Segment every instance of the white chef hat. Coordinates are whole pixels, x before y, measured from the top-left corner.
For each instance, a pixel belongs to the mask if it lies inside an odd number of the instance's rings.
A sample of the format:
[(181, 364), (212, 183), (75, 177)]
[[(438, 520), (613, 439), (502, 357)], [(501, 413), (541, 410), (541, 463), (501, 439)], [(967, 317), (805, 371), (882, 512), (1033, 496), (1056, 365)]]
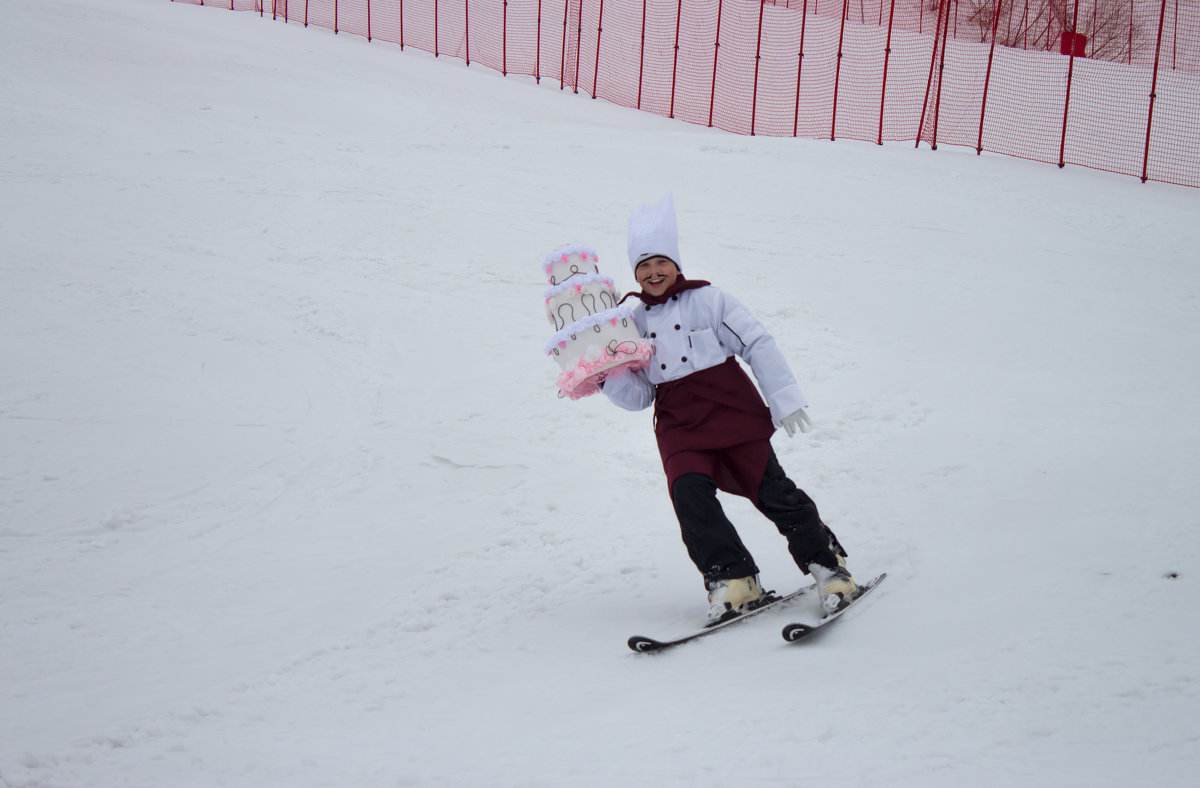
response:
[(636, 267), (639, 262), (653, 256), (661, 255), (671, 259), (682, 272), (679, 249), (678, 235), (673, 197), (669, 191), (662, 198), (657, 206), (642, 205), (629, 216), (627, 250), (631, 267), (636, 271)]

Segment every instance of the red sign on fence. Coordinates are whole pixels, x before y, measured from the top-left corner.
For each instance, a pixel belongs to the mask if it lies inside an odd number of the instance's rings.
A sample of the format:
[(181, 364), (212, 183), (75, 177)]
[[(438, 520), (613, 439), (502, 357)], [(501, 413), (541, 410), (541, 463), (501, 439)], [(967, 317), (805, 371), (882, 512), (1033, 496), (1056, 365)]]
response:
[(1061, 36), (1061, 45), (1060, 52), (1064, 55), (1079, 57), (1086, 57), (1086, 51), (1088, 39), (1086, 35), (1080, 33), (1068, 31), (1064, 31)]

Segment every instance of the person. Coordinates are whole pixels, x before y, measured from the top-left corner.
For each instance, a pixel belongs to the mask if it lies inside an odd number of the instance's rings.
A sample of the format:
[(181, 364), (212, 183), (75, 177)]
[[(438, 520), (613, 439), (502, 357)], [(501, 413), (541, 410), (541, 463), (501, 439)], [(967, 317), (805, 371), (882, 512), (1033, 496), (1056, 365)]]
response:
[[(763, 596), (758, 567), (716, 498), (718, 490), (745, 497), (779, 529), (798, 568), (815, 579), (822, 608), (831, 612), (858, 590), (845, 563), (846, 553), (832, 531), (824, 524), (812, 499), (786, 476), (771, 445), (770, 436), (781, 426), (790, 437), (809, 428), (808, 404), (773, 337), (739, 301), (706, 281), (687, 279), (683, 274), (673, 198), (669, 192), (657, 206), (642, 206), (629, 217), (627, 252), (639, 290), (624, 296), (641, 299), (633, 318), (641, 335), (655, 344), (648, 367), (604, 382), (602, 391), (616, 406), (635, 411), (654, 406), (654, 428), (673, 506), (689, 556), (702, 575), (709, 599), (708, 626), (752, 609)], [(735, 356), (747, 362), (767, 400), (757, 390)]]

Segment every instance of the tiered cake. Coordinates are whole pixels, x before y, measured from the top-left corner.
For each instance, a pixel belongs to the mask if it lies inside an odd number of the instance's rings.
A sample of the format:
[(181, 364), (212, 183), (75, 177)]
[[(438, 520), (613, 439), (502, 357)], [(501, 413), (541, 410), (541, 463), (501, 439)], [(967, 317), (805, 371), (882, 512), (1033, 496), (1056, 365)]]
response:
[(618, 306), (613, 280), (599, 273), (597, 253), (593, 248), (580, 244), (573, 244), (556, 249), (543, 257), (543, 268), (550, 285), (545, 292), (546, 312), (556, 332), (546, 345), (545, 352), (557, 361), (561, 369), (557, 384), (562, 394), (574, 400), (596, 393), (602, 380), (645, 367), (653, 351), (652, 344), (639, 337), (630, 308)]

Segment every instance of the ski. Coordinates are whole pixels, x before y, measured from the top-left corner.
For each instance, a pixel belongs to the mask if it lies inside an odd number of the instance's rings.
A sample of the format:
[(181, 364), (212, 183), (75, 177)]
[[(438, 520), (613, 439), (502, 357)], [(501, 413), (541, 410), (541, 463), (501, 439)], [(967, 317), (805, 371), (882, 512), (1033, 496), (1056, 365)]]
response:
[(886, 572), (865, 583), (859, 585), (857, 593), (838, 608), (812, 624), (798, 622), (787, 624), (782, 631), (783, 639), (789, 642), (795, 642), (805, 637), (837, 620), (850, 609), (865, 597), (887, 577)]
[(638, 653), (647, 653), (656, 652), (691, 641), (741, 622), (780, 604), (790, 601), (814, 589), (816, 584), (810, 584), (782, 597), (771, 591), (766, 592), (758, 604), (747, 611), (678, 638), (664, 641), (637, 635), (629, 638), (627, 642), (629, 648)]

